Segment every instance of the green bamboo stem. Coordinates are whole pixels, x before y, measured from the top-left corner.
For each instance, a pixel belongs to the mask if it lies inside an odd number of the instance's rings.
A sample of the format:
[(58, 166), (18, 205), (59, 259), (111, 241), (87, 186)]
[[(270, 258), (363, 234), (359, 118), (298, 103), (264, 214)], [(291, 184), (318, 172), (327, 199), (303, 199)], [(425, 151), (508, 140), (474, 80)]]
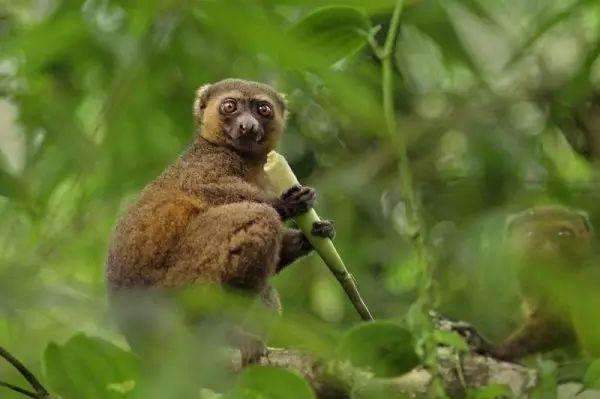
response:
[[(358, 290), (354, 279), (347, 269), (344, 263), (336, 249), (331, 239), (315, 236), (311, 234), (313, 224), (321, 220), (314, 209), (310, 209), (309, 211), (298, 216), (294, 219), (299, 229), (303, 231), (310, 243), (339, 282), (343, 288), (353, 305), (360, 315), (363, 320), (372, 321), (373, 317)], [(292, 187), (299, 184), (298, 180), (284, 157), (275, 151), (271, 151), (268, 155), (264, 169), (274, 189), (280, 194)]]

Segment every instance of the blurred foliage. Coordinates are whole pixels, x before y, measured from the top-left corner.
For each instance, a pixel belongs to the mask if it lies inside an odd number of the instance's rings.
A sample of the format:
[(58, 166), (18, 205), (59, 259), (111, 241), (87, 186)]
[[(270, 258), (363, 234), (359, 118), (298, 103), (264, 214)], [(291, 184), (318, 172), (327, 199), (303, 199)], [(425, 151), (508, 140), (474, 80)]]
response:
[(419, 364), (419, 358), (415, 352), (413, 340), (410, 332), (406, 329), (392, 323), (375, 321), (371, 323), (360, 325), (350, 330), (340, 341), (338, 349), (340, 357), (348, 359), (354, 365), (358, 367), (369, 367), (377, 377), (391, 377), (403, 374), (411, 370)]
[(134, 355), (97, 338), (93, 339), (79, 333), (62, 346), (53, 343), (49, 344), (45, 352), (46, 375), (49, 383), (53, 390), (66, 398), (72, 397), (89, 398), (97, 397), (116, 398), (122, 398), (135, 387), (135, 382), (138, 378), (137, 361)]
[(314, 398), (314, 394), (309, 385), (304, 379), (289, 371), (274, 367), (267, 367), (253, 366), (245, 369), (239, 377), (237, 382), (231, 393), (226, 396), (227, 399), (259, 398), (263, 397), (277, 399), (309, 399)]
[[(336, 243), (377, 318), (401, 321), (415, 298), (419, 269), (407, 235), (404, 198), (398, 179), (398, 154), (386, 130), (382, 114), (380, 65), (367, 42), (384, 38), (395, 0), (272, 0), (250, 1), (0, 0), (0, 333), (0, 344), (9, 348), (64, 397), (126, 397), (136, 376), (132, 369), (108, 369), (106, 361), (118, 365), (126, 344), (108, 316), (103, 271), (108, 238), (118, 215), (146, 183), (158, 175), (191, 141), (194, 131), (191, 106), (197, 86), (231, 76), (268, 82), (289, 96), (291, 115), (281, 148), (302, 181), (319, 189), (318, 213), (337, 221)], [(436, 270), (436, 299), (441, 312), (473, 323), (491, 339), (499, 340), (520, 322), (518, 285), (515, 267), (505, 257), (502, 239), (507, 215), (536, 204), (562, 204), (587, 211), (594, 226), (600, 226), (600, 4), (592, 0), (413, 0), (405, 3), (395, 55), (398, 134), (405, 135)], [(344, 332), (358, 320), (343, 293), (316, 256), (309, 256), (273, 279), (283, 298), (284, 317), (269, 322), (269, 344), (303, 347), (327, 358)], [(600, 302), (596, 256), (586, 276), (547, 276), (569, 309), (586, 357), (600, 357)], [(235, 390), (257, 391), (256, 397), (280, 397), (282, 386), (265, 384), (265, 380), (287, 380), (298, 398), (308, 397), (302, 381), (281, 371), (249, 369)], [(181, 397), (164, 387), (161, 378), (172, 386), (175, 372), (166, 359), (148, 397)], [(544, 387), (556, 386), (552, 360), (543, 360)], [(15, 371), (0, 363), (0, 380), (18, 383)], [(200, 381), (215, 379), (205, 368), (192, 370)], [(589, 387), (597, 383), (597, 364), (585, 376)], [(495, 397), (501, 388), (491, 387), (472, 397)], [(41, 374), (44, 350), (47, 370)]]

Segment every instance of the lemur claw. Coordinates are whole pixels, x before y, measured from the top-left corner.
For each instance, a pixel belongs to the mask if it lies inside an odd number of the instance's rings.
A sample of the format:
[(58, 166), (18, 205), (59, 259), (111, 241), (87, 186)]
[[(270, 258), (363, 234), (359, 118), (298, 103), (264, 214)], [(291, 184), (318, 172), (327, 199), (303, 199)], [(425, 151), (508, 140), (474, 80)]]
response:
[(312, 227), (311, 234), (315, 236), (333, 239), (335, 235), (335, 228), (333, 222), (329, 220), (324, 220), (320, 221), (314, 222)]

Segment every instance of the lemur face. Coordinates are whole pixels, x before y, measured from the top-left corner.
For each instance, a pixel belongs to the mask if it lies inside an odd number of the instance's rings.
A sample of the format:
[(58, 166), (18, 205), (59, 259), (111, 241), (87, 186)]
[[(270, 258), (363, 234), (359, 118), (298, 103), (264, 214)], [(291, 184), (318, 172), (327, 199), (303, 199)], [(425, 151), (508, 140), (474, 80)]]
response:
[(238, 80), (226, 80), (208, 86), (204, 86), (199, 90), (195, 110), (201, 136), (213, 143), (226, 146), (245, 156), (259, 157), (265, 155), (274, 148), (284, 127), (285, 119), (285, 104), (282, 96), (266, 85)]
[(264, 152), (265, 139), (266, 134), (274, 116), (272, 100), (267, 97), (262, 95), (250, 97), (245, 96), (240, 92), (227, 92), (220, 97), (217, 105), (222, 131), (233, 148), (241, 152), (256, 153)]
[(582, 259), (590, 250), (593, 233), (586, 216), (566, 208), (556, 207), (538, 207), (517, 215), (508, 225), (508, 236), (511, 249), (526, 260), (536, 262), (575, 263)]

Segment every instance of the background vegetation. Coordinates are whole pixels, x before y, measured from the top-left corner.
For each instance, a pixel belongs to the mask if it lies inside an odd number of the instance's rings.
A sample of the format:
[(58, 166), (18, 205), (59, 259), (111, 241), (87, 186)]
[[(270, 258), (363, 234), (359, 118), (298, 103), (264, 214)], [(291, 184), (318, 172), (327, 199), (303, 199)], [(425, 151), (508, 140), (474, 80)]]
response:
[[(131, 397), (138, 366), (108, 315), (103, 272), (108, 239), (118, 215), (144, 185), (160, 173), (189, 144), (194, 131), (191, 106), (197, 86), (231, 76), (267, 82), (288, 94), (291, 116), (281, 148), (302, 182), (319, 189), (318, 213), (337, 222), (336, 246), (353, 272), (376, 318), (402, 322), (419, 294), (424, 272), (412, 246), (414, 223), (406, 215), (406, 193), (400, 186), (398, 134), (405, 138), (435, 281), (433, 299), (440, 312), (472, 323), (492, 340), (499, 340), (520, 322), (518, 285), (511, 264), (501, 255), (505, 216), (536, 204), (558, 203), (587, 211), (594, 226), (600, 226), (600, 4), (592, 0), (406, 0), (392, 60), (397, 134), (388, 132), (383, 114), (381, 64), (368, 41), (383, 43), (396, 0), (273, 0), (251, 1), (0, 0), (0, 343), (30, 366), (54, 392), (68, 398)], [(309, 256), (272, 280), (281, 293), (285, 312), (269, 331), (270, 345), (301, 347), (328, 358), (338, 339), (359, 320), (334, 279), (316, 256)], [(570, 309), (587, 361), (600, 356), (600, 295), (593, 276), (574, 289), (565, 280), (555, 281)], [(157, 389), (144, 397), (177, 398), (175, 369), (155, 379)], [(539, 358), (537, 364), (551, 374), (579, 358), (565, 354)], [(276, 374), (245, 379), (266, 385), (252, 388), (267, 395), (270, 381), (286, 380)], [(0, 380), (19, 384), (19, 377), (11, 367), (0, 363)], [(206, 368), (194, 371), (199, 378), (211, 378)], [(283, 384), (289, 390), (298, 380)]]

